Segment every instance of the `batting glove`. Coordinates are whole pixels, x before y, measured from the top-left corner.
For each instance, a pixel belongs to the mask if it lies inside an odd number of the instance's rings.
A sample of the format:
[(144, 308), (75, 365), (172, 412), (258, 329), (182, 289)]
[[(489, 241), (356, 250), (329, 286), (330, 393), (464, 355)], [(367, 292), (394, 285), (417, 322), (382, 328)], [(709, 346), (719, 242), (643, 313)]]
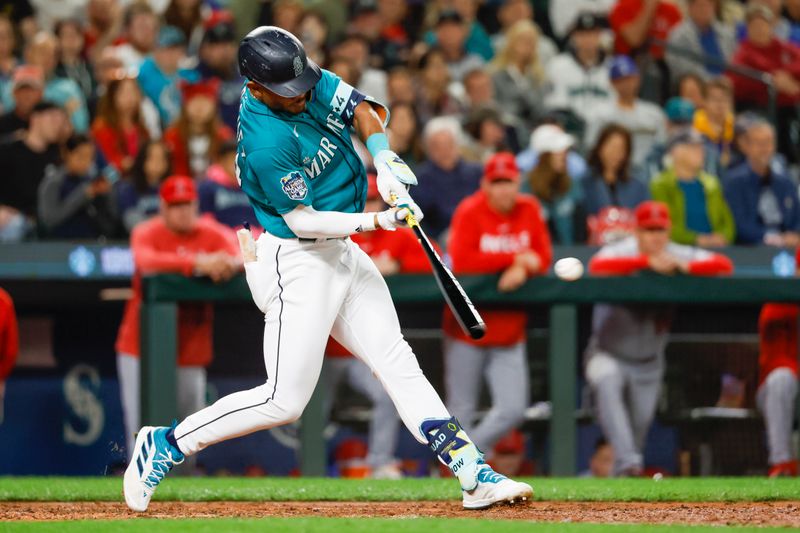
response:
[[(418, 184), (417, 178), (405, 162), (394, 152), (390, 150), (381, 150), (373, 157), (373, 162), (378, 174), (379, 188), (380, 191), (380, 181), (382, 174), (386, 179), (391, 175), (394, 179), (407, 188), (410, 186)], [(388, 200), (385, 196), (383, 200)]]
[(394, 231), (399, 227), (407, 227), (406, 220), (405, 220), (409, 213), (408, 208), (402, 208), (400, 209), (391, 209), (377, 213), (377, 221), (380, 228), (390, 231)]

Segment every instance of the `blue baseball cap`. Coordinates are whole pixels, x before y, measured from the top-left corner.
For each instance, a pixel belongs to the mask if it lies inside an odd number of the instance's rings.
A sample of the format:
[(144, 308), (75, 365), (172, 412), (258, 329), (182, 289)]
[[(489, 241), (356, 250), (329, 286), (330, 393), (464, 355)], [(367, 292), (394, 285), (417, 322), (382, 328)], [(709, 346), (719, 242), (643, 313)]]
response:
[(610, 79), (614, 81), (621, 78), (638, 75), (639, 71), (638, 67), (632, 58), (626, 55), (618, 55), (612, 59), (610, 67)]
[(186, 46), (187, 42), (185, 35), (178, 27), (166, 25), (162, 27), (160, 30), (157, 43), (159, 48), (176, 47), (182, 47)]
[(675, 124), (691, 124), (693, 121), (695, 111), (695, 107), (693, 103), (685, 98), (677, 97), (671, 97), (666, 103), (665, 108), (665, 112), (669, 121)]

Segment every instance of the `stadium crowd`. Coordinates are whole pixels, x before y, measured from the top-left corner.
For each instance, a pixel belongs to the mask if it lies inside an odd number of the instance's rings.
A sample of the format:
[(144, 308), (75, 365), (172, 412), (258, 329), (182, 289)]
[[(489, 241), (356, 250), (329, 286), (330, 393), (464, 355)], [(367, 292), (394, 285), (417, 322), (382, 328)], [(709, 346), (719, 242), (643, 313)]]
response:
[[(647, 230), (666, 230), (672, 245), (718, 248), (733, 244), (796, 248), (800, 243), (798, 179), (800, 116), (800, 0), (560, 0), (547, 2), (523, 0), (280, 0), (261, 2), (247, 0), (0, 0), (0, 242), (59, 239), (123, 239), (160, 211), (177, 193), (163, 191), (168, 176), (187, 176), (201, 212), (230, 228), (258, 224), (236, 179), (236, 124), (243, 79), (236, 68), (238, 40), (256, 25), (273, 24), (293, 32), (303, 42), (309, 57), (353, 86), (390, 106), (390, 146), (412, 167), (420, 180), (412, 195), (424, 212), (426, 229), (451, 256), (456, 271), (501, 272), (499, 290), (513, 290), (550, 267), (552, 244), (619, 245), (620, 237)], [(445, 316), (446, 358), (472, 362), (468, 379), (477, 385), (485, 366), (495, 405), (491, 417), (474, 431), (491, 448), (519, 421), (528, 396), (508, 394), (524, 388), (524, 317), (499, 311), (500, 334), (478, 349), (465, 341), (450, 317)], [(673, 256), (623, 266), (617, 255), (648, 256), (633, 239), (622, 252), (601, 252), (595, 272), (629, 273), (648, 266), (659, 272), (692, 271), (692, 262), (718, 262), (705, 274), (730, 271), (724, 257), (683, 247)], [(618, 455), (616, 474), (641, 472), (641, 428), (624, 429), (624, 443), (607, 434)], [(590, 380), (598, 393), (617, 386), (603, 381), (612, 365), (600, 324), (594, 331)], [(381, 270), (388, 274), (407, 269), (401, 251), (412, 247), (386, 244)], [(758, 402), (785, 406), (796, 393), (796, 380), (780, 374), (778, 398), (765, 396)], [(448, 401), (471, 417), (476, 393), (469, 388), (459, 400), (448, 383)], [(775, 306), (761, 318), (764, 332), (796, 311)], [(663, 352), (665, 326), (652, 316), (652, 350)], [(507, 237), (478, 243), (476, 224), (486, 224)], [(773, 456), (770, 462), (797, 473), (790, 451)], [(650, 325), (626, 317), (631, 338)], [(204, 269), (232, 274), (234, 267), (221, 261)], [(125, 346), (119, 349), (122, 362), (138, 348)], [(657, 393), (660, 374), (644, 385)], [(366, 148), (361, 154), (368, 169), (371, 164)], [(538, 228), (533, 235), (514, 226)], [(520, 386), (503, 388), (516, 376)], [(623, 409), (606, 398), (610, 410)], [(646, 431), (652, 412), (643, 414)]]

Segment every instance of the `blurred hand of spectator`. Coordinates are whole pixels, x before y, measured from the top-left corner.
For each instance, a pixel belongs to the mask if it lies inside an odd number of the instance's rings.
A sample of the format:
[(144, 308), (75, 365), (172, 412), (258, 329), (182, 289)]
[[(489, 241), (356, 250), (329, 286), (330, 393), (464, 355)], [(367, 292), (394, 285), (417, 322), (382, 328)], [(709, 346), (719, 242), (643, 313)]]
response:
[(514, 263), (502, 273), (498, 282), (497, 288), (499, 292), (510, 292), (514, 291), (523, 285), (527, 279), (528, 275), (525, 265)]
[(216, 283), (229, 280), (239, 269), (239, 263), (235, 257), (224, 252), (217, 252), (213, 253), (200, 253), (195, 256), (195, 270), (198, 274), (208, 276)]
[(658, 252), (647, 256), (649, 268), (660, 274), (669, 275), (675, 274), (677, 272), (688, 272), (688, 263), (672, 255), (665, 250), (662, 250)]
[(541, 257), (538, 253), (532, 250), (531, 250), (517, 254), (515, 258), (515, 264), (521, 265), (525, 267), (529, 274), (539, 273), (542, 269), (543, 265)]
[(92, 182), (86, 189), (86, 193), (89, 198), (94, 198), (98, 196), (106, 195), (110, 193), (112, 187), (110, 182), (105, 176), (101, 176)]
[(800, 91), (800, 85), (793, 75), (784, 70), (778, 70), (773, 73), (773, 81), (778, 91), (791, 96), (796, 96)]

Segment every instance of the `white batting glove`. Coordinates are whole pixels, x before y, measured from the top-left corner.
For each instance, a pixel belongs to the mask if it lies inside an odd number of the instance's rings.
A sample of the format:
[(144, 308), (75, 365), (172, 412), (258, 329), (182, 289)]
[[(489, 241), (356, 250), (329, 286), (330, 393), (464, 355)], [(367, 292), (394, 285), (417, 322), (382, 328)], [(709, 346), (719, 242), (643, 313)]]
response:
[(402, 208), (400, 209), (391, 209), (377, 213), (377, 221), (380, 228), (390, 231), (394, 231), (399, 227), (407, 227), (406, 220), (405, 220), (409, 213), (408, 208)]
[[(405, 162), (394, 152), (390, 150), (381, 150), (373, 157), (373, 162), (378, 174), (378, 185), (380, 191), (380, 183), (382, 174), (386, 179), (391, 175), (397, 181), (407, 189), (410, 186), (418, 184), (417, 178)], [(389, 200), (385, 196), (383, 200)]]
[(413, 214), (417, 222), (419, 222), (424, 218), (424, 214), (420, 207), (415, 203), (408, 193), (405, 193), (405, 195), (397, 197), (392, 205), (395, 207), (407, 209)]

